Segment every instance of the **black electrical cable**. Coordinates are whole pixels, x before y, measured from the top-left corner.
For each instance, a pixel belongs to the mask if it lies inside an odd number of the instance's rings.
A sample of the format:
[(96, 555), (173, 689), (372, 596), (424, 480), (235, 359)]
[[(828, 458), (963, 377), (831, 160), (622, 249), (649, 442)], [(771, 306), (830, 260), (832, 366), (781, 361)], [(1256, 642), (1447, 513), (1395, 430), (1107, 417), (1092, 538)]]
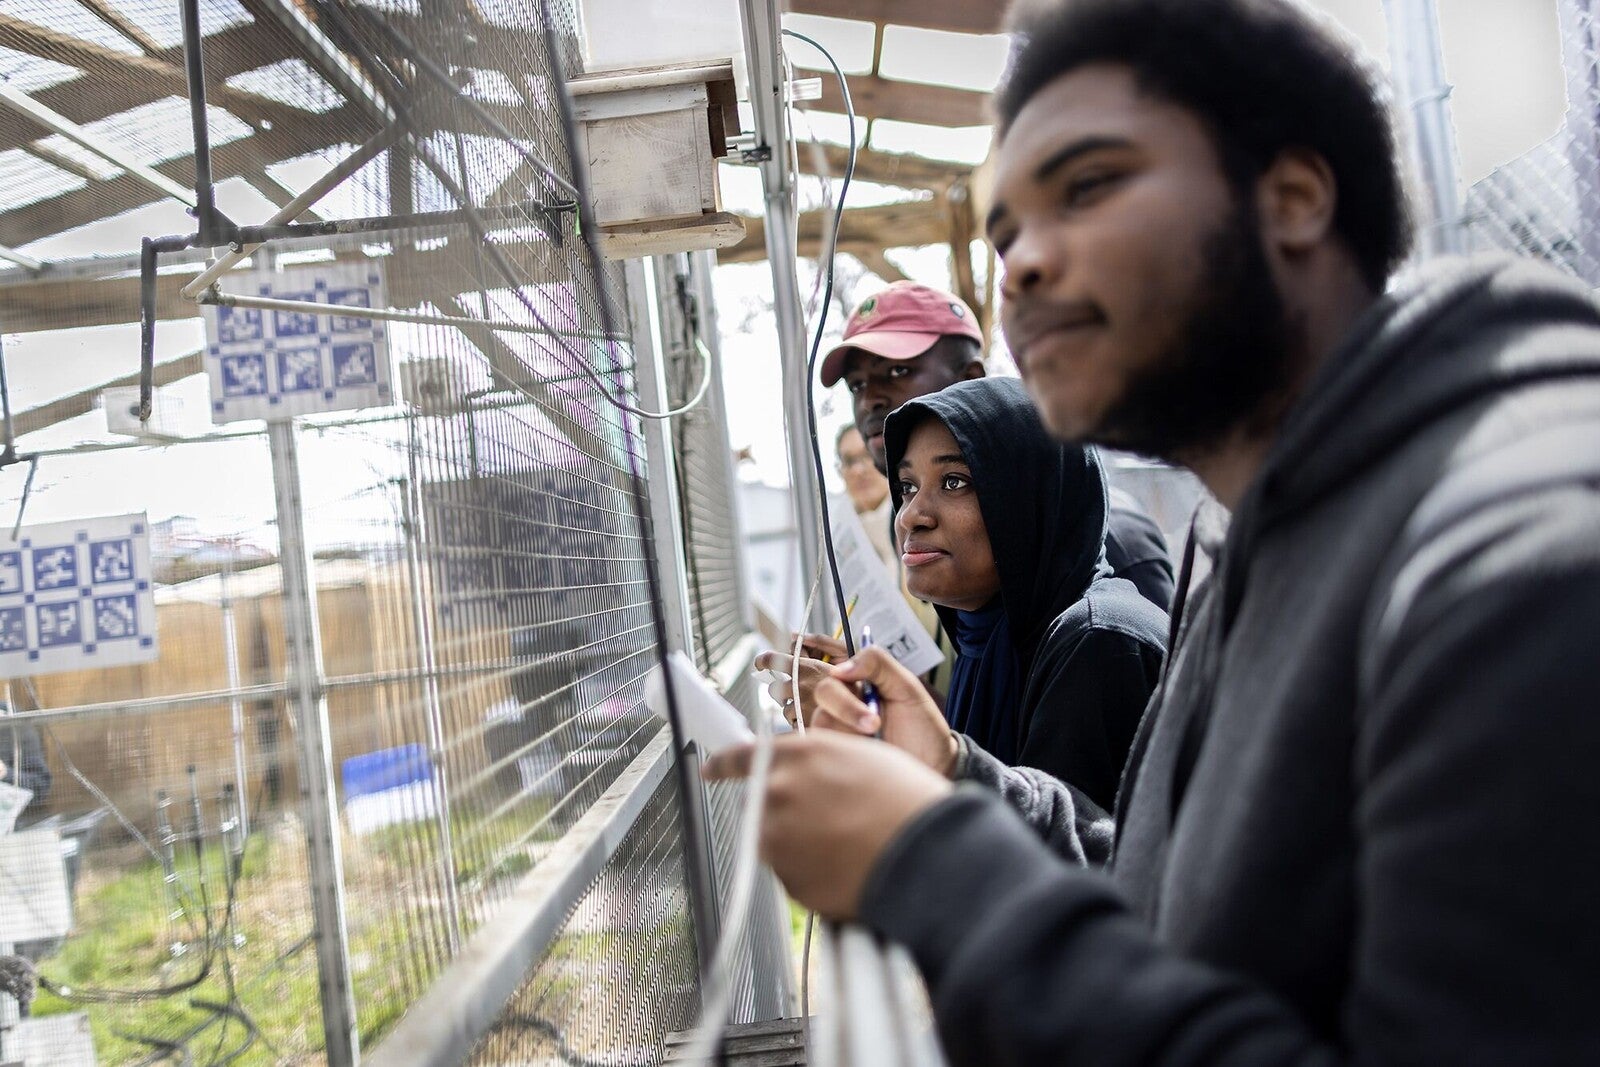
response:
[(824, 269), (825, 282), (811, 349), (807, 360), (805, 389), (807, 426), (818, 489), (824, 544), (847, 652), (852, 657), (857, 650), (847, 617), (847, 601), (840, 576), (825, 485), (825, 469), (818, 432), (814, 399), (817, 361), (833, 293), (838, 236), (846, 197), (853, 177), (858, 149), (855, 113), (847, 79), (831, 53), (813, 38), (793, 30), (783, 29), (783, 34), (811, 45), (827, 60), (838, 80), (849, 126), (849, 148), (846, 168), (834, 208), (834, 220), (829, 252)]

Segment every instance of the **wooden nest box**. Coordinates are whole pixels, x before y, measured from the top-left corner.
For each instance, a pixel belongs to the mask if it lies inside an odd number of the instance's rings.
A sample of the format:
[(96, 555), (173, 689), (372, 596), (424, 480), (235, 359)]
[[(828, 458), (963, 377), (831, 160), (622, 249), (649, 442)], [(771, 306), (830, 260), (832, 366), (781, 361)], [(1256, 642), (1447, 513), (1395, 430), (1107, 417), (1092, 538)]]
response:
[(739, 217), (721, 210), (716, 160), (729, 152), (728, 141), (740, 133), (732, 62), (724, 61), (606, 72), (574, 79), (571, 85), (579, 125), (578, 138), (590, 170), (595, 215), (601, 230), (601, 249), (607, 258), (616, 259), (722, 247), (738, 242), (746, 231)]

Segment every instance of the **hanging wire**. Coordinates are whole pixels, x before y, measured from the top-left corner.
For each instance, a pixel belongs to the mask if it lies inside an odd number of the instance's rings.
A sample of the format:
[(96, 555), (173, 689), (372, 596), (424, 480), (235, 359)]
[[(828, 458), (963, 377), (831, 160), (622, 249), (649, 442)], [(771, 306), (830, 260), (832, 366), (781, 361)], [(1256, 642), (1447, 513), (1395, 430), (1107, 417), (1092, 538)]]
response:
[(839, 570), (825, 485), (825, 466), (822, 455), (815, 409), (816, 367), (833, 293), (838, 236), (850, 184), (853, 178), (858, 150), (855, 112), (847, 79), (831, 53), (813, 38), (793, 30), (783, 29), (783, 34), (809, 44), (825, 57), (838, 80), (849, 126), (848, 160), (834, 208), (832, 225), (825, 257), (825, 278), (821, 304), (806, 367), (806, 400), (807, 428), (820, 500), (819, 512), (823, 531), (823, 539), (836, 600), (843, 622), (841, 629), (848, 656), (855, 656), (856, 645), (848, 619), (843, 619), (847, 602)]

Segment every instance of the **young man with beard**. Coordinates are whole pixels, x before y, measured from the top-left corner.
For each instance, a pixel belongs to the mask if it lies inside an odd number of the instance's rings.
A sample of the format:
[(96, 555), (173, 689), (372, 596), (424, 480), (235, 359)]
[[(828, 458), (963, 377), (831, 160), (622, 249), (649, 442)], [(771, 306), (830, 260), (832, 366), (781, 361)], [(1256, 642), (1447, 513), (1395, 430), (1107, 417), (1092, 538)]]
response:
[[(1158, 454), (1190, 466), (1235, 514), (1212, 581), (1192, 598), (1118, 795), (1113, 863), (1104, 875), (1072, 864), (1099, 846), (1074, 827), (1074, 797), (1058, 782), (989, 765), (954, 746), (915, 685), (871, 649), (817, 688), (826, 725), (882, 730), (890, 745), (821, 730), (776, 746), (762, 848), (796, 898), (831, 917), (856, 920), (909, 947), (929, 982), (946, 1050), (955, 1064), (1591, 1064), (1600, 1062), (1600, 823), (1600, 679), (1592, 644), (1600, 626), (1600, 311), (1593, 293), (1532, 263), (1438, 264), (1386, 291), (1407, 235), (1385, 106), (1357, 61), (1289, 0), (1081, 0), (1029, 22), (999, 103), (1003, 130), (990, 234), (1005, 261), (1005, 328), (1035, 402), (1054, 433)], [(710, 777), (743, 774), (748, 748), (712, 760)], [(847, 683), (877, 682), (883, 716), (871, 715)]]

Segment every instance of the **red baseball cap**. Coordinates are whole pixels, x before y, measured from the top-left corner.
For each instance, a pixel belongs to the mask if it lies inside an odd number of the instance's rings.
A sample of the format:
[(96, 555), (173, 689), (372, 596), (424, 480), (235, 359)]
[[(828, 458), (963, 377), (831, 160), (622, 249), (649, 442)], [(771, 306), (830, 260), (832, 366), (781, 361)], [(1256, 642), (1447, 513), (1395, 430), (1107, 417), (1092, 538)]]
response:
[(820, 380), (824, 387), (831, 387), (841, 379), (849, 352), (857, 348), (891, 360), (906, 360), (921, 355), (943, 336), (955, 335), (968, 337), (982, 344), (982, 334), (972, 310), (954, 294), (911, 281), (897, 281), (881, 292), (863, 301), (852, 314), (846, 324), (841, 342), (828, 352), (820, 365)]

